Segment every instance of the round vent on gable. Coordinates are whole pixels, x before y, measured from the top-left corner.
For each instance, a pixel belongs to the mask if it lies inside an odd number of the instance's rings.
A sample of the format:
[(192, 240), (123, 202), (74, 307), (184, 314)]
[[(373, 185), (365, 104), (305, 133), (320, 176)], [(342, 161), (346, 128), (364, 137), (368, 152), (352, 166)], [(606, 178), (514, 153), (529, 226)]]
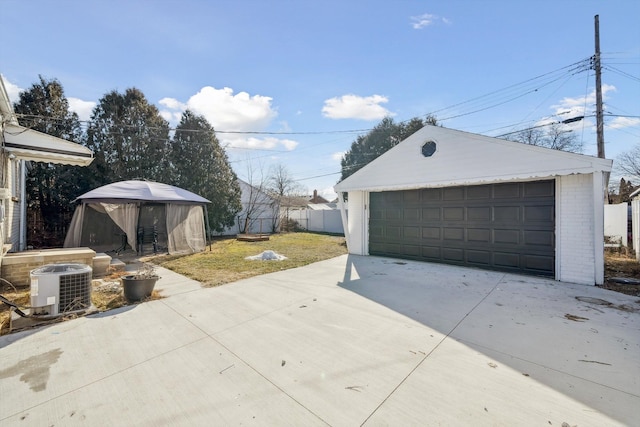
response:
[(436, 142), (431, 140), (432, 141), (427, 141), (422, 147), (422, 155), (425, 157), (431, 157), (436, 151)]

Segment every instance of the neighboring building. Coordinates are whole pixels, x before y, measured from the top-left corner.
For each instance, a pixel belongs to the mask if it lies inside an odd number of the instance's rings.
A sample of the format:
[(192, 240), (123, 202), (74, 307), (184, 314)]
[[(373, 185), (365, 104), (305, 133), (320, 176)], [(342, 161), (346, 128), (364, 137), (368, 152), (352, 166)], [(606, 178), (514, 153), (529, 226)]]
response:
[(318, 195), (318, 194), (317, 190), (314, 190), (312, 198), (309, 201), (310, 204), (318, 204), (329, 203), (329, 201), (323, 197)]
[(604, 201), (612, 161), (588, 156), (543, 148), (435, 126), (426, 126), (334, 187), (342, 201), (347, 193), (348, 219), (345, 210), (342, 215), (349, 252), (353, 254), (386, 256), (446, 263), (526, 274), (549, 276), (561, 281), (589, 284), (602, 284), (604, 280)]
[(280, 205), (278, 200), (256, 187), (240, 179), (238, 179), (242, 193), (241, 195), (242, 211), (237, 214), (234, 225), (226, 229), (218, 235), (252, 234), (267, 234), (277, 232), (280, 225)]
[(3, 82), (0, 77), (0, 137), (1, 141), (0, 158), (0, 233), (3, 245), (0, 260), (9, 251), (21, 251), (26, 249), (26, 186), (27, 162), (38, 162), (86, 166), (92, 162), (93, 154), (90, 150), (83, 146), (20, 126), (8, 96)]

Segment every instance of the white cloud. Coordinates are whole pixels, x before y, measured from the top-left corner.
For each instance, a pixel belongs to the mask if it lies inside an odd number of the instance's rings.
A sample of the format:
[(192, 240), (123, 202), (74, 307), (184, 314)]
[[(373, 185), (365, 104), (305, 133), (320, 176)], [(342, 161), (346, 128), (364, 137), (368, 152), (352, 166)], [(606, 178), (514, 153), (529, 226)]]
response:
[(281, 139), (272, 137), (262, 138), (239, 136), (232, 134), (228, 135), (224, 134), (219, 138), (223, 144), (229, 148), (256, 150), (262, 149), (263, 150), (280, 150), (293, 151), (297, 146), (299, 142), (287, 139)]
[(4, 83), (5, 88), (10, 101), (12, 104), (18, 101), (19, 99), (19, 95), (24, 89), (20, 88), (16, 85), (10, 82), (2, 75), (0, 75)]
[(222, 89), (206, 86), (188, 100), (187, 107), (204, 116), (215, 128), (230, 131), (251, 131), (264, 128), (278, 115), (271, 105), (272, 98), (259, 95), (250, 96), (247, 92), (240, 92), (235, 95), (233, 89), (226, 87)]
[[(555, 114), (562, 117), (564, 119), (573, 118), (571, 117), (591, 115), (589, 112), (595, 110), (596, 96), (595, 89), (586, 96), (573, 98), (565, 97), (557, 104), (551, 106), (551, 108), (555, 109)], [(603, 100), (605, 100), (609, 92), (615, 92), (616, 90), (615, 86), (603, 84), (602, 87), (602, 92)]]
[(330, 202), (336, 199), (337, 198), (337, 194), (333, 188), (334, 187), (326, 187), (318, 192), (319, 194), (320, 195)]
[[(293, 150), (299, 144), (295, 141), (286, 139), (249, 137), (245, 135), (225, 132), (258, 132), (267, 128), (278, 114), (272, 105), (272, 98), (260, 95), (249, 95), (246, 91), (235, 94), (232, 88), (217, 89), (211, 86), (205, 86), (185, 103), (179, 101), (173, 98), (163, 98), (158, 103), (165, 108), (161, 112), (162, 116), (172, 124), (179, 122), (182, 112), (188, 109), (205, 117), (210, 124), (219, 132), (218, 136), (223, 144), (231, 148), (260, 149), (283, 149), (289, 151)], [(288, 125), (283, 121), (282, 126), (288, 129)]]
[(414, 29), (421, 29), (439, 22), (449, 25), (452, 21), (445, 17), (440, 17), (433, 14), (426, 13), (424, 14), (410, 17), (411, 24)]
[(616, 129), (621, 129), (629, 127), (635, 127), (640, 126), (640, 118), (620, 117), (615, 117), (611, 122), (607, 123), (607, 128)]
[(344, 156), (346, 152), (344, 151), (339, 151), (341, 152), (336, 152), (331, 155), (332, 160), (340, 162)]
[(340, 96), (325, 100), (322, 112), (325, 117), (336, 119), (350, 119), (373, 120), (378, 120), (388, 116), (396, 115), (380, 105), (388, 102), (388, 98), (380, 95), (374, 95), (366, 97), (362, 97), (351, 94)]
[(86, 121), (90, 120), (92, 112), (97, 103), (93, 101), (84, 101), (78, 98), (68, 97), (69, 107), (70, 110), (77, 113), (81, 121)]
[(183, 111), (186, 110), (186, 104), (182, 103), (177, 100), (173, 98), (167, 98), (162, 98), (159, 102), (159, 104), (167, 108), (174, 110), (179, 110)]

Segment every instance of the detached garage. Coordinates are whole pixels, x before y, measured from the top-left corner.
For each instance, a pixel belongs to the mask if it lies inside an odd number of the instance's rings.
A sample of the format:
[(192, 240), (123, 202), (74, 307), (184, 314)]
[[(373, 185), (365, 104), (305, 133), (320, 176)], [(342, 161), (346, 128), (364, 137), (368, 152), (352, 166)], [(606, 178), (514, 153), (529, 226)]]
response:
[(425, 127), (337, 185), (335, 189), (342, 203), (344, 228), (350, 254), (377, 255), (445, 263), (525, 274), (548, 276), (563, 281), (587, 284), (602, 284), (604, 279), (603, 238), (603, 209), (611, 160), (564, 152), (433, 126)]

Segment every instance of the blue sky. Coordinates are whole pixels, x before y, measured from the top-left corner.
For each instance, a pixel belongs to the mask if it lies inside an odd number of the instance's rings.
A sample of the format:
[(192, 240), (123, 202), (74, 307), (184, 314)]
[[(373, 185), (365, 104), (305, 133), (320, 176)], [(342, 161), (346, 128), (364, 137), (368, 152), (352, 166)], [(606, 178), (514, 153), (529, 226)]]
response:
[(0, 51), (0, 70), (12, 100), (38, 80), (38, 75), (60, 80), (74, 110), (87, 121), (94, 105), (108, 91), (137, 87), (174, 127), (185, 107), (205, 116), (216, 129), (240, 178), (266, 174), (271, 164), (282, 163), (305, 188), (332, 197), (332, 187), (339, 177), (341, 155), (353, 141), (388, 115), (399, 121), (433, 113), (445, 127), (494, 136), (581, 114), (588, 117), (572, 126), (584, 145), (584, 154), (596, 155), (595, 119), (594, 76), (587, 63), (594, 52), (594, 15), (599, 14), (603, 73), (606, 155), (611, 159), (640, 142), (640, 2), (633, 0), (478, 1), (366, 0), (287, 0), (149, 1), (1, 0), (0, 14), (3, 42)]

